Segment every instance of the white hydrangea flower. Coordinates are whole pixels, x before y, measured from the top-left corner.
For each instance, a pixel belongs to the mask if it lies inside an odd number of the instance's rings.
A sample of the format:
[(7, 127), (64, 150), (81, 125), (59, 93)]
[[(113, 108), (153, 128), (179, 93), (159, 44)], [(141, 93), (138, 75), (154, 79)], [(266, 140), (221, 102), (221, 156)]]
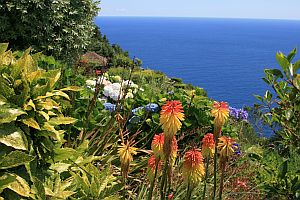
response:
[(121, 84), (119, 83), (115, 83), (111, 84), (113, 90), (118, 90), (119, 91), (121, 87)]
[(115, 101), (117, 101), (119, 97), (121, 99), (123, 95), (121, 94), (123, 93), (119, 94), (119, 91), (114, 90), (111, 94), (110, 97)]
[(104, 87), (104, 93), (103, 91), (104, 96), (108, 97), (111, 96), (111, 95), (113, 92), (114, 91), (111, 85), (108, 85)]

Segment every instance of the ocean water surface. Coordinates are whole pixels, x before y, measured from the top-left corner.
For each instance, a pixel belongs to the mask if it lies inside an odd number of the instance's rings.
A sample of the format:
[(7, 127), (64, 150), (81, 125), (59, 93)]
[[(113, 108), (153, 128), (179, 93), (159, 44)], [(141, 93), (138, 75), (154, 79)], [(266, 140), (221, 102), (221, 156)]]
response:
[[(252, 106), (256, 101), (254, 94), (263, 95), (266, 89), (269, 89), (261, 78), (264, 77), (264, 68), (278, 68), (275, 57), (276, 52), (281, 51), (286, 54), (295, 47), (300, 47), (300, 21), (274, 20), (230, 19), (188, 18), (169, 18), (147, 17), (97, 17), (95, 20), (96, 24), (100, 27), (103, 34), (107, 35), (110, 42), (119, 44), (123, 49), (128, 50), (131, 56), (135, 56), (139, 58), (143, 61), (143, 67), (161, 71), (165, 73), (170, 77), (178, 77), (183, 79), (187, 83), (191, 83), (197, 86), (202, 87), (208, 92), (208, 96), (219, 101), (226, 101), (233, 107)], [(299, 54), (295, 59), (300, 59)]]

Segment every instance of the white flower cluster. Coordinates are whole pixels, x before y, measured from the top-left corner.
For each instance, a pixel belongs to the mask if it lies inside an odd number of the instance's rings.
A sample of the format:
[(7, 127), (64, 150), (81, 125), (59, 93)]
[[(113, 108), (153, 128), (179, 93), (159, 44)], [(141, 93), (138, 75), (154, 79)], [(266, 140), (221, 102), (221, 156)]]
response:
[(112, 83), (106, 78), (107, 77), (102, 76), (97, 79), (99, 80), (86, 80), (86, 83), (87, 87), (94, 91), (95, 89), (96, 81), (100, 81), (104, 86), (104, 89), (103, 94), (105, 97), (109, 97), (116, 101), (119, 99), (122, 99), (124, 96), (125, 91), (123, 90), (127, 89), (127, 92), (125, 98), (133, 98), (135, 93), (140, 89), (141, 91), (142, 89), (143, 88), (139, 88), (139, 86), (131, 81), (127, 80), (122, 80), (120, 76), (115, 76), (111, 77), (113, 81), (114, 80), (118, 82)]

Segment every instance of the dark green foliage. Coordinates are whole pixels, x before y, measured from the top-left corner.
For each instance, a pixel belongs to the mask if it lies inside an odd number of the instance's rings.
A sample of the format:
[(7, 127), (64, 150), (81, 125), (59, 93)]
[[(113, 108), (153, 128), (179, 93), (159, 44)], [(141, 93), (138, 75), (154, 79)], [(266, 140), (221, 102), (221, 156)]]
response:
[(294, 49), (286, 56), (280, 52), (276, 54), (276, 58), (282, 70), (276, 69), (266, 69), (265, 72), (266, 77), (263, 80), (272, 88), (272, 92), (267, 90), (264, 96), (256, 96), (257, 99), (263, 103), (255, 107), (260, 109), (259, 111), (265, 123), (271, 127), (275, 135), (268, 141), (271, 143), (272, 149), (266, 152), (265, 159), (262, 160), (263, 170), (258, 173), (264, 189), (268, 194), (268, 198), (279, 199), (296, 199), (300, 198), (300, 175), (299, 164), (300, 148), (299, 150), (300, 142), (300, 76), (297, 72), (300, 61), (292, 62), (292, 60), (296, 54), (296, 49)]
[(23, 1), (15, 0), (9, 1), (5, 0), (0, 2), (0, 25), (0, 41), (5, 42), (10, 42), (10, 46), (14, 49), (25, 49), (32, 46), (35, 51), (42, 51), (49, 55), (53, 55), (57, 58), (65, 60), (71, 60), (76, 58), (85, 49), (90, 45), (95, 29), (93, 19), (97, 14), (100, 9), (97, 8), (99, 1), (89, 0), (69, 0), (59, 1), (37, 0), (29, 0)]

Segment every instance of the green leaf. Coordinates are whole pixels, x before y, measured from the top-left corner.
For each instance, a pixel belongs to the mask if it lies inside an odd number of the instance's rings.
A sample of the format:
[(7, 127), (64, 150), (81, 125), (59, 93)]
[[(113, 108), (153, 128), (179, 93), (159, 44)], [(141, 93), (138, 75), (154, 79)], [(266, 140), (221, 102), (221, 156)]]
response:
[(262, 97), (258, 95), (254, 95), (256, 99), (259, 99), (257, 100), (262, 101)]
[(293, 66), (293, 74), (296, 74), (298, 69), (300, 68), (300, 60), (299, 60), (295, 62)]
[(0, 169), (6, 169), (16, 167), (22, 165), (23, 165), (32, 161), (35, 157), (32, 156), (21, 151), (20, 151), (16, 150), (18, 151), (13, 151), (9, 153), (9, 154), (5, 156), (0, 159)]
[(287, 59), (290, 63), (295, 56), (297, 52), (297, 48), (295, 48), (288, 54)]
[(28, 148), (27, 140), (26, 137), (21, 129), (11, 124), (8, 124), (4, 125), (0, 125), (0, 143), (2, 143), (8, 146), (10, 146), (16, 149), (23, 150), (27, 150)]
[(266, 74), (267, 73), (274, 75), (276, 78), (276, 80), (279, 76), (279, 78), (283, 78), (283, 75), (281, 71), (277, 69), (266, 69), (264, 70)]
[(50, 167), (50, 169), (51, 169), (58, 172), (58, 173), (62, 173), (63, 172), (68, 171), (68, 170), (71, 165), (72, 164), (62, 163), (54, 163), (56, 164), (52, 164)]
[(64, 91), (80, 91), (83, 89), (81, 87), (75, 86), (71, 86), (67, 87), (59, 90)]
[(271, 101), (272, 97), (272, 95), (270, 91), (268, 90), (267, 90), (264, 96), (264, 97), (269, 103)]
[(75, 149), (69, 148), (58, 148), (54, 150), (55, 155), (54, 158), (55, 162), (64, 161), (62, 160), (67, 160), (74, 157), (74, 156), (77, 157), (78, 155), (77, 156), (77, 151)]
[(0, 54), (6, 53), (5, 52), (8, 48), (9, 43), (0, 43)]
[(44, 199), (42, 200), (46, 199), (45, 190), (43, 183), (43, 182), (38, 179), (39, 178), (33, 177), (33, 190), (35, 193), (37, 197), (40, 197), (37, 199)]
[(290, 63), (287, 59), (282, 52), (280, 52), (276, 54), (276, 59), (279, 64), (282, 68), (286, 75), (288, 75), (289, 67)]
[(26, 119), (22, 119), (21, 122), (30, 127), (40, 130), (40, 126), (39, 125), (36, 121), (36, 120), (32, 118), (28, 118)]
[(285, 161), (280, 165), (279, 170), (278, 177), (282, 179), (286, 176), (288, 168), (288, 160)]
[(25, 114), (27, 113), (23, 111), (23, 110), (15, 108), (12, 108), (1, 106), (0, 111), (0, 124), (7, 123), (9, 123), (16, 120), (18, 116)]
[(49, 124), (55, 125), (68, 124), (72, 124), (76, 122), (77, 120), (77, 119), (70, 117), (54, 117), (49, 120)]
[(7, 188), (10, 184), (16, 180), (15, 176), (13, 176), (8, 173), (0, 173), (0, 193), (2, 193), (3, 189)]

